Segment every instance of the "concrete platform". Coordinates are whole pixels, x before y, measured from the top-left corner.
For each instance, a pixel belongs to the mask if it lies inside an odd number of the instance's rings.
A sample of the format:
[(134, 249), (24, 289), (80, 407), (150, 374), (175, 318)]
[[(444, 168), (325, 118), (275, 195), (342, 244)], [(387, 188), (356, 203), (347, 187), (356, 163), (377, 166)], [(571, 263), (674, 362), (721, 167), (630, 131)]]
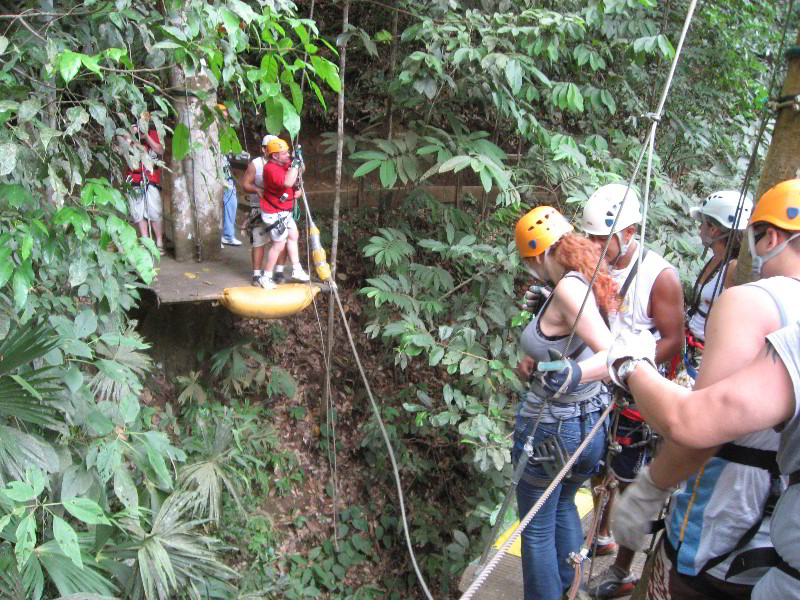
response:
[(190, 302), (219, 300), (224, 288), (251, 285), (252, 272), (249, 243), (244, 242), (240, 247), (226, 246), (221, 252), (223, 259), (219, 261), (198, 263), (193, 261), (178, 262), (170, 252), (162, 257), (157, 267), (157, 276), (150, 286), (157, 296), (160, 303), (168, 304)]

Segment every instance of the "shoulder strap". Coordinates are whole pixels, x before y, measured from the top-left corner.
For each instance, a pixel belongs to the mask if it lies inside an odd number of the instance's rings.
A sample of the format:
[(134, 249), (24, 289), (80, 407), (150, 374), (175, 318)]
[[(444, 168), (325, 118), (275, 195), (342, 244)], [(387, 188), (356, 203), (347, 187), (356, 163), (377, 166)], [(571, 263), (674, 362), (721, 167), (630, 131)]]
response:
[(688, 317), (690, 318), (695, 314), (699, 314), (706, 319), (707, 314), (700, 310), (699, 306), (703, 289), (711, 280), (720, 268), (722, 264), (722, 261), (709, 273), (707, 278), (703, 284), (700, 284), (700, 280), (703, 276), (711, 263), (714, 259), (714, 255), (705, 264), (696, 278), (692, 293), (692, 303), (687, 313)]
[(759, 285), (755, 284), (749, 284), (762, 290), (770, 296), (778, 309), (780, 321), (780, 329), (788, 325), (788, 319), (782, 301), (767, 287), (763, 287)]
[[(632, 268), (623, 284), (618, 293), (618, 297), (623, 300), (632, 282), (637, 273), (639, 265), (639, 261), (635, 260)], [(647, 248), (643, 247), (642, 258), (642, 262), (644, 261), (649, 251)]]

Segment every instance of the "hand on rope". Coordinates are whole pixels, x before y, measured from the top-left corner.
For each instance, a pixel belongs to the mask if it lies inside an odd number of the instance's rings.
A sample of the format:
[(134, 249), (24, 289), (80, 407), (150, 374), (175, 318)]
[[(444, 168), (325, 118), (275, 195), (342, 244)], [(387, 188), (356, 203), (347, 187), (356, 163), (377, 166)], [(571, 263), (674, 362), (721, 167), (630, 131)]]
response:
[(533, 284), (525, 293), (522, 303), (522, 308), (528, 312), (535, 313), (539, 311), (544, 301), (549, 297), (552, 292), (550, 288), (541, 285)]
[(607, 362), (610, 378), (618, 386), (630, 392), (626, 380), (640, 361), (647, 361), (656, 369), (655, 361), (656, 342), (651, 332), (647, 330), (636, 332), (629, 330), (623, 330), (614, 341), (608, 351)]
[(619, 545), (634, 550), (640, 550), (644, 548), (646, 538), (652, 531), (652, 522), (657, 519), (664, 505), (675, 490), (671, 488), (665, 490), (656, 486), (649, 473), (649, 467), (645, 466), (640, 469), (634, 482), (626, 488), (614, 505), (611, 516), (611, 529)]
[(575, 360), (568, 358), (562, 358), (560, 353), (550, 347), (549, 352), (552, 360), (548, 362), (539, 362), (537, 366), (537, 372), (540, 373), (539, 380), (546, 391), (550, 393), (556, 398), (564, 394), (571, 394), (576, 390), (580, 383), (582, 375), (582, 371), (579, 365)]

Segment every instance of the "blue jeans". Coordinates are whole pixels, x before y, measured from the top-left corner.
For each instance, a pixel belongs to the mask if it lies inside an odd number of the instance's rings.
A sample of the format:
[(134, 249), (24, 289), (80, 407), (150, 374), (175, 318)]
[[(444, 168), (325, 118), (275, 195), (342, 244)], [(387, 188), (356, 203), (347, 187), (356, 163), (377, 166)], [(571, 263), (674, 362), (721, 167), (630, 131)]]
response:
[[(574, 501), (578, 488), (593, 474), (603, 457), (606, 446), (605, 429), (601, 429), (587, 446), (572, 468), (572, 474), (558, 485), (522, 533), (522, 564), (524, 591), (524, 600), (559, 600), (564, 592), (570, 588), (574, 575), (574, 568), (567, 560), (571, 552), (579, 552), (583, 542), (583, 535), (580, 518)], [(519, 483), (516, 491), (519, 515), (522, 519), (542, 495), (551, 480), (540, 466), (529, 462), (526, 467), (524, 477)], [(574, 417), (561, 421), (560, 435), (567, 458), (582, 442), (581, 417)], [(524, 458), (523, 447), (533, 427), (532, 420), (517, 415), (513, 454), (515, 464), (521, 454)], [(545, 439), (557, 435), (558, 423), (540, 423), (533, 439), (534, 448)], [(584, 415), (583, 430), (586, 435), (595, 424), (602, 413), (598, 411)], [(535, 478), (535, 482), (526, 479)]]
[(233, 179), (228, 179), (227, 184), (231, 187), (225, 187), (223, 201), (223, 238), (230, 239), (235, 237), (235, 223), (237, 207), (237, 196)]

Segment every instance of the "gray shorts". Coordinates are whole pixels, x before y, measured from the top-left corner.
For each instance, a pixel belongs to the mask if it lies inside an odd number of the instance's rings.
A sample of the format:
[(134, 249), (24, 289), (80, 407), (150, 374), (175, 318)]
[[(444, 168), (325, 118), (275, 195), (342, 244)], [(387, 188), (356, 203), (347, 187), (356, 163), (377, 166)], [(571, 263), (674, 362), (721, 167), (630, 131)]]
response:
[(297, 230), (297, 226), (292, 216), (292, 211), (284, 211), (276, 213), (267, 213), (262, 211), (261, 215), (265, 228), (270, 227), (268, 234), (270, 239), (274, 242), (281, 242), (287, 240), (289, 229), (293, 229)]
[(146, 218), (150, 221), (159, 222), (162, 220), (162, 202), (159, 189), (153, 185), (141, 186), (135, 183), (133, 189), (128, 196), (130, 215), (135, 224)]

